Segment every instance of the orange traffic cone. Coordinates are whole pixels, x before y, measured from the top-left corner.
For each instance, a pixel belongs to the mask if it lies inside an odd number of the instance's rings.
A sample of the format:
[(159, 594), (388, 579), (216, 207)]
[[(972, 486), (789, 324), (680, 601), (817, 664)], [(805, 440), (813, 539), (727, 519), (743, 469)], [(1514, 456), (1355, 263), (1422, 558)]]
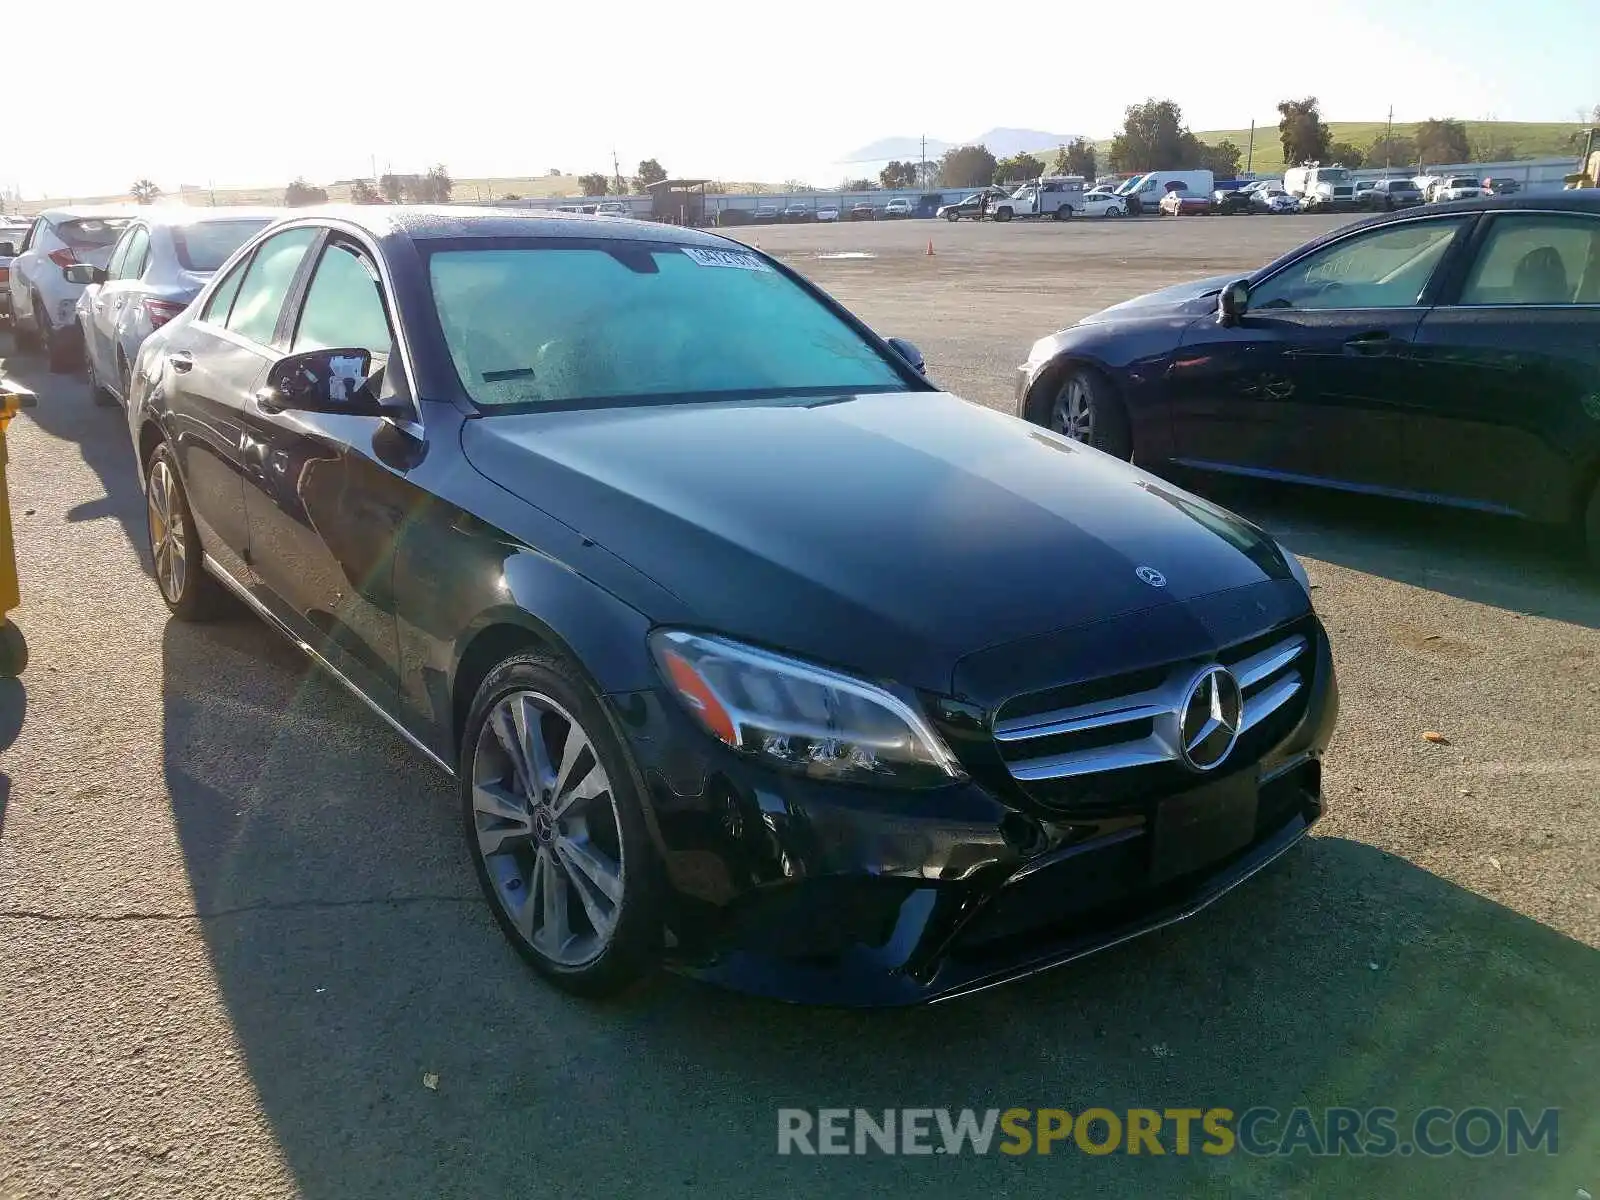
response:
[(926, 252), (927, 256), (934, 256), (935, 252), (931, 238), (928, 242)]

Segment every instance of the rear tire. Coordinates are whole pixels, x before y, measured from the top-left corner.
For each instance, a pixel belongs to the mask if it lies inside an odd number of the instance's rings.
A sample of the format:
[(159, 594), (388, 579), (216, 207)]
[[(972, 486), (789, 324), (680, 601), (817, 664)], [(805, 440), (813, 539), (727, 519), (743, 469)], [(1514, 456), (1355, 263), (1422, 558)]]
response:
[(212, 619), (222, 611), (227, 597), (222, 586), (203, 566), (203, 550), (184, 488), (168, 445), (164, 441), (152, 452), (145, 473), (149, 541), (158, 589), (169, 610), (182, 621), (197, 622)]
[(79, 363), (78, 347), (71, 332), (65, 329), (58, 330), (51, 326), (40, 302), (35, 300), (35, 319), (39, 328), (41, 345), (46, 357), (49, 370), (53, 374), (70, 374)]
[(998, 222), (1007, 222), (1011, 220), (1013, 211), (1009, 208), (1002, 208), (995, 212), (993, 219)]
[(1073, 210), (1070, 205), (1062, 205), (1055, 210), (1053, 214), (1053, 220), (1058, 221), (1065, 221), (1070, 219), (1073, 215)]

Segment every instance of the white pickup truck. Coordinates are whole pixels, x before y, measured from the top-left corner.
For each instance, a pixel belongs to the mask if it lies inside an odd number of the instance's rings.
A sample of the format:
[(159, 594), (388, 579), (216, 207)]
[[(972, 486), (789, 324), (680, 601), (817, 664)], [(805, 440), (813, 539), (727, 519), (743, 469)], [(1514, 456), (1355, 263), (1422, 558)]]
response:
[(1083, 204), (1085, 178), (1078, 176), (1046, 176), (1019, 187), (1008, 196), (1001, 197), (991, 202), (988, 214), (996, 221), (1008, 221), (1014, 218), (1047, 217), (1057, 220), (1070, 219)]

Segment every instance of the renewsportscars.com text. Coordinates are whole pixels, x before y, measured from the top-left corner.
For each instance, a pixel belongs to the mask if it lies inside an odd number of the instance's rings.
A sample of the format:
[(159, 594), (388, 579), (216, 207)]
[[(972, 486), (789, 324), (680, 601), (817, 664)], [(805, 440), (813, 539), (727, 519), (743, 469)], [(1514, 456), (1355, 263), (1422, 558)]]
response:
[(1294, 1108), (1286, 1113), (1263, 1106), (1237, 1111), (1222, 1107), (1113, 1110), (1097, 1106), (1076, 1112), (1053, 1108), (966, 1109), (914, 1108), (873, 1110), (840, 1108), (778, 1109), (778, 1153), (782, 1155), (949, 1154), (1032, 1154), (1227, 1155), (1241, 1152), (1257, 1156), (1410, 1156), (1556, 1154), (1559, 1150), (1559, 1109), (1427, 1107), (1405, 1117), (1392, 1108)]

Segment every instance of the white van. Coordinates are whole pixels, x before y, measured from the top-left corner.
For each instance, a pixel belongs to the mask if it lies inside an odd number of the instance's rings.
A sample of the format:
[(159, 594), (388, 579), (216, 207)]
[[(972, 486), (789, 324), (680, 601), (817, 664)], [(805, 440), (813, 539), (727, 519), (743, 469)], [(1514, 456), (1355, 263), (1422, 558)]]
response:
[(1201, 169), (1148, 172), (1125, 182), (1115, 193), (1127, 201), (1128, 215), (1138, 215), (1142, 212), (1155, 214), (1163, 197), (1170, 191), (1183, 189), (1192, 195), (1211, 196), (1215, 183), (1213, 171)]
[(1045, 176), (1019, 187), (1008, 196), (999, 197), (990, 204), (990, 216), (997, 221), (1008, 221), (1015, 217), (1019, 218), (1048, 216), (1056, 220), (1067, 220), (1082, 206), (1086, 180), (1079, 176)]

